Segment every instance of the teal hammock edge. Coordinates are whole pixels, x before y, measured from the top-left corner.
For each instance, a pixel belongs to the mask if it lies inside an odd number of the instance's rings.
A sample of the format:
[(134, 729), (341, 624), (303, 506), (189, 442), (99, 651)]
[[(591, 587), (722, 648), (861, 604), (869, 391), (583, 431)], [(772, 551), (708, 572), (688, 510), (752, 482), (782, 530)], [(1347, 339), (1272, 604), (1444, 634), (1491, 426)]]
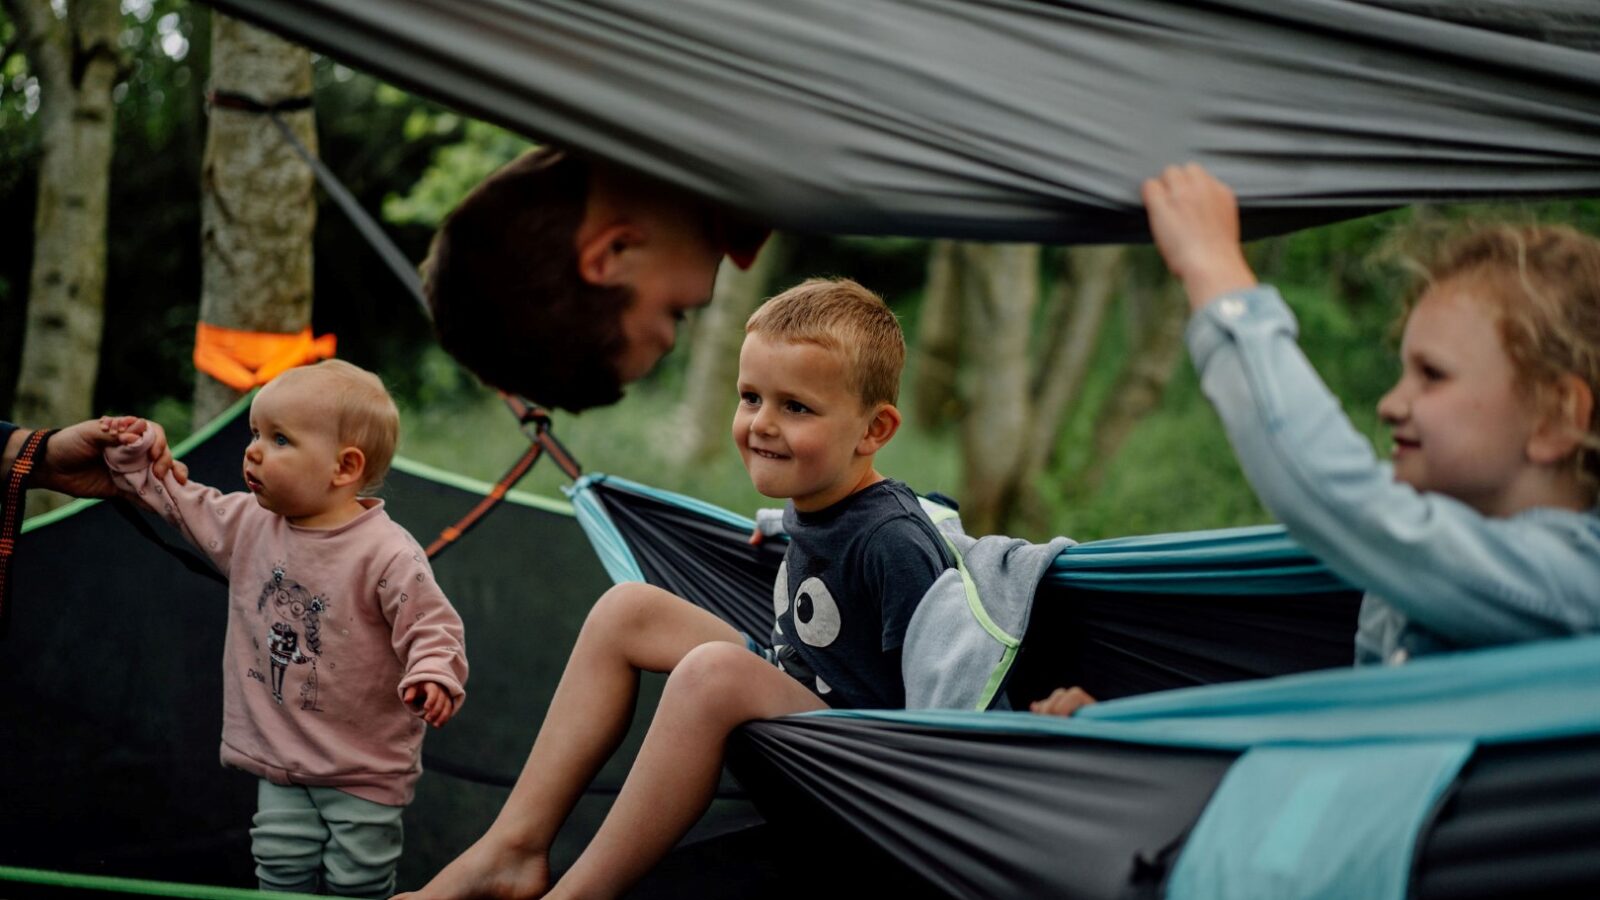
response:
[(1328, 745), (1356, 742), (1407, 742), (1463, 739), (1483, 744), (1600, 734), (1600, 636), (1586, 636), (1429, 656), (1398, 667), (1341, 668), (1258, 680), (1171, 690), (1092, 705), (1069, 719), (1016, 712), (833, 710), (801, 715), (865, 719), (955, 731), (1032, 734), (1204, 749), (1240, 750), (1273, 743)]
[(98, 893), (114, 893), (200, 900), (315, 900), (315, 895), (281, 892), (266, 892), (254, 889), (225, 887), (178, 882), (152, 881), (125, 877), (92, 875), (27, 868), (0, 866), (0, 882), (25, 883), (70, 889), (94, 891)]
[(743, 516), (716, 505), (691, 496), (639, 483), (623, 477), (596, 473), (582, 477), (570, 490), (577, 490), (580, 486), (587, 487), (587, 483), (602, 481), (621, 489), (690, 511), (746, 534), (755, 528), (755, 519)]
[[(1043, 583), (1118, 592), (1254, 595), (1302, 594), (1354, 590), (1296, 543), (1280, 524), (1112, 538), (1076, 545), (1061, 552), (1046, 575)], [(688, 495), (644, 485), (625, 478), (597, 473), (585, 476), (567, 491), (587, 532), (593, 535), (604, 562), (609, 555), (627, 556), (633, 569), (621, 579), (608, 562), (607, 569), (616, 580), (643, 580), (598, 500), (579, 501), (578, 497), (591, 495), (590, 484), (603, 483), (689, 511), (745, 534), (754, 528), (754, 520)], [(585, 501), (593, 507), (586, 513)]]
[(601, 474), (582, 475), (572, 486), (563, 489), (572, 504), (579, 524), (588, 538), (609, 577), (617, 584), (646, 581), (641, 568), (626, 542), (592, 489), (592, 485), (610, 480), (608, 476)]

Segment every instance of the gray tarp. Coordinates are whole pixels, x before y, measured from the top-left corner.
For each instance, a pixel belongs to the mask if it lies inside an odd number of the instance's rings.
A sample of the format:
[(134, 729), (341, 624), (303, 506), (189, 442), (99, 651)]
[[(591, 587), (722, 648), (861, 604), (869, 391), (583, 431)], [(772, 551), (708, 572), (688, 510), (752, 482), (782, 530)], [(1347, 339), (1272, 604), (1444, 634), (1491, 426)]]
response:
[(1137, 184), (1169, 161), (1199, 160), (1237, 187), (1251, 231), (1281, 230), (1386, 206), (1443, 198), (1600, 193), (1600, 2), (1591, 0), (1476, 0), (1455, 3), (1412, 0), (1080, 0), (342, 0), (215, 0), (214, 5), (398, 84), (532, 136), (608, 158), (783, 226), (801, 230), (1051, 241), (1115, 241), (1144, 235)]

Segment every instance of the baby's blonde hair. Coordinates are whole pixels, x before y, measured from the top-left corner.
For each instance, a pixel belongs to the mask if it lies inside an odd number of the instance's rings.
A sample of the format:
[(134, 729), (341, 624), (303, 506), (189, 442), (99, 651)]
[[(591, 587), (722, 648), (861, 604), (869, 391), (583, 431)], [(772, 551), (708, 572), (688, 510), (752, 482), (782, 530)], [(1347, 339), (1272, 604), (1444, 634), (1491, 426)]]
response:
[(274, 383), (291, 383), (315, 379), (336, 416), (336, 434), (340, 445), (359, 448), (366, 458), (361, 493), (369, 494), (378, 488), (390, 467), (398, 440), (399, 418), (395, 403), (377, 375), (345, 361), (330, 359), (311, 365), (289, 369), (275, 378)]
[(812, 278), (781, 293), (758, 308), (747, 321), (746, 334), (757, 334), (779, 341), (813, 344), (845, 354), (849, 376), (865, 407), (897, 402), (900, 375), (905, 359), (905, 341), (897, 318), (878, 295), (850, 279)]
[[(1551, 389), (1562, 375), (1570, 373), (1582, 380), (1600, 403), (1600, 240), (1567, 226), (1497, 224), (1480, 227), (1442, 245), (1421, 264), (1425, 276), (1422, 288), (1450, 281), (1479, 284), (1485, 289), (1475, 293), (1491, 306), (1505, 347), (1517, 373), (1518, 384), (1548, 410), (1555, 397)], [(1578, 474), (1591, 490), (1600, 484), (1600, 408), (1596, 409), (1573, 462)]]

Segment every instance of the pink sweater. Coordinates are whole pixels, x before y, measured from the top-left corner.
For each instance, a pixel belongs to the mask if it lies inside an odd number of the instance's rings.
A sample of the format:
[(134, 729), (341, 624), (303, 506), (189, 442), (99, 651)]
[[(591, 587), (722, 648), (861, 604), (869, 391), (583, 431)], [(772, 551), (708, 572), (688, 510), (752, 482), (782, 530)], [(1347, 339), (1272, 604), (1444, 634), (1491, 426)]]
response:
[(132, 446), (108, 450), (105, 457), (120, 487), (173, 525), (224, 572), (229, 582), (229, 614), (223, 658), (224, 708), (221, 761), (276, 783), (330, 786), (385, 805), (408, 805), (421, 771), (420, 754), (425, 725), (400, 699), (405, 688), (423, 681), (434, 681), (462, 699), (467, 673), (462, 622), (435, 581), (423, 551), (411, 535), (386, 515), (379, 500), (364, 500), (366, 512), (330, 530), (301, 528), (266, 510), (248, 492), (225, 493), (196, 483), (178, 484), (170, 473), (159, 482), (150, 472), (146, 438)]

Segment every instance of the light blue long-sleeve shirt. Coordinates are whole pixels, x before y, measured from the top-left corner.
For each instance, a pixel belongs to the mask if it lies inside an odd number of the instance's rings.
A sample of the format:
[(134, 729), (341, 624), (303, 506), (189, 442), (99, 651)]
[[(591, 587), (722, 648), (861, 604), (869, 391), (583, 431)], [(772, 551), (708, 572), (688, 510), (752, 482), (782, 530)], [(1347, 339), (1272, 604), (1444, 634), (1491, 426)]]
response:
[(1366, 590), (1356, 637), (1356, 663), (1399, 662), (1429, 652), (1556, 637), (1600, 630), (1600, 514), (1539, 507), (1508, 518), (1487, 517), (1451, 497), (1394, 482), (1391, 466), (1379, 460), (1298, 348), (1295, 318), (1273, 287), (1261, 286), (1215, 299), (1191, 319), (1186, 338), (1203, 390), (1221, 417), (1245, 475), (1268, 510), (1287, 527), (1292, 536), (1347, 581)]

